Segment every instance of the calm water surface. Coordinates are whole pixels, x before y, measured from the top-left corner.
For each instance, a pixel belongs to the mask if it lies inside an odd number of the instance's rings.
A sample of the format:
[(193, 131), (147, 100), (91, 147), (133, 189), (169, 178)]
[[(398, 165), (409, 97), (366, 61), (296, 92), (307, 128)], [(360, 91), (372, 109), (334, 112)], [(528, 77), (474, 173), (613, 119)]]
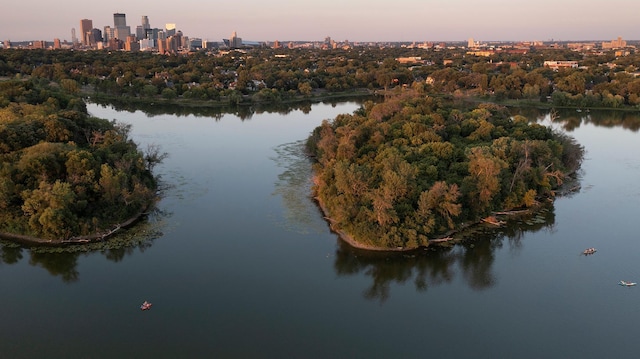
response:
[[(108, 107), (89, 105), (89, 111), (96, 116), (133, 124), (132, 137), (143, 146), (157, 144), (170, 155), (158, 169), (168, 190), (146, 228), (149, 239), (127, 248), (117, 244), (91, 251), (48, 253), (2, 244), (0, 256), (0, 356), (10, 358), (423, 358), (433, 356), (449, 358), (635, 358), (640, 319), (640, 289), (617, 286), (619, 280), (640, 281), (640, 241), (638, 237), (640, 201), (639, 117), (629, 114), (565, 113), (553, 124), (540, 114), (539, 121), (567, 131), (586, 147), (587, 155), (580, 177), (580, 190), (556, 201), (554, 206), (534, 216), (518, 219), (503, 229), (477, 229), (462, 246), (414, 255), (372, 255), (347, 248), (330, 231), (309, 196), (310, 163), (302, 156), (302, 141), (321, 121), (359, 108), (355, 103), (312, 105), (311, 110), (238, 116), (148, 115), (141, 112), (120, 112)], [(153, 309), (144, 313), (138, 309), (144, 299), (153, 302)], [(597, 254), (586, 257), (580, 254), (586, 247), (597, 247)]]

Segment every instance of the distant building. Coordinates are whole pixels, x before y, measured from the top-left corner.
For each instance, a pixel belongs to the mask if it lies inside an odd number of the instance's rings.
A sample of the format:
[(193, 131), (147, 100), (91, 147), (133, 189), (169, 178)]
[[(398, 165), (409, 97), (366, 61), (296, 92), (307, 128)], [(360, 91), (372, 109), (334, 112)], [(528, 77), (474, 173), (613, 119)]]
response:
[(202, 49), (203, 47), (203, 43), (202, 39), (198, 38), (195, 38), (189, 39), (186, 37), (183, 38), (188, 39), (188, 41), (186, 41), (186, 45), (185, 47), (192, 51), (196, 51)]
[(114, 28), (111, 28), (110, 26), (106, 26), (104, 27), (103, 36), (103, 40), (106, 44), (107, 43), (112, 39), (115, 38)]
[(158, 53), (163, 54), (168, 54), (177, 53), (180, 39), (176, 36), (168, 36), (165, 40), (158, 39), (157, 43)]
[(486, 50), (470, 51), (468, 51), (467, 54), (482, 57), (487, 57), (491, 56), (496, 53), (495, 52), (494, 50), (489, 50), (490, 49)]
[(114, 13), (114, 38), (122, 40), (126, 39), (131, 34), (130, 27), (126, 25), (126, 15), (122, 13)]
[(140, 49), (142, 51), (151, 51), (155, 49), (155, 40), (148, 38), (146, 38), (139, 41)]
[(165, 40), (167, 45), (167, 50), (166, 52), (174, 54), (177, 53), (178, 49), (181, 45), (181, 37), (179, 36), (170, 36)]
[(561, 68), (578, 68), (578, 62), (576, 61), (544, 61), (544, 66), (547, 67), (551, 68), (552, 70), (557, 71)]
[(114, 27), (123, 27), (127, 26), (126, 23), (126, 14), (120, 13), (115, 13), (113, 14), (114, 22)]
[(615, 56), (618, 57), (628, 56), (632, 53), (628, 50), (616, 50), (615, 52)]
[(59, 38), (54, 38), (53, 47), (55, 49), (61, 49), (61, 42)]
[(137, 41), (135, 35), (129, 35), (126, 40), (124, 44), (125, 48), (124, 47), (125, 51), (130, 51), (135, 52), (140, 50), (140, 45)]
[(243, 44), (242, 43), (242, 38), (238, 37), (236, 31), (234, 31), (228, 41), (228, 46), (233, 49), (236, 48), (241, 48)]
[(78, 42), (77, 35), (76, 37), (76, 32), (75, 28), (72, 28), (71, 31), (72, 44), (75, 46)]
[(397, 61), (402, 64), (420, 63), (424, 62), (423, 61), (421, 57), (399, 57), (401, 58), (396, 58), (396, 62)]
[(234, 31), (229, 39), (223, 38), (224, 47), (225, 46), (230, 49), (244, 49), (261, 47), (265, 47), (267, 46), (265, 42), (247, 41), (242, 41), (244, 40), (236, 35), (238, 34)]
[(40, 40), (38, 41), (34, 41), (30, 44), (30, 48), (33, 49), (45, 49), (46, 47), (46, 43), (44, 40)]
[(89, 38), (89, 45), (94, 46), (95, 46), (99, 43), (103, 42), (103, 40), (102, 31), (96, 28), (95, 28), (91, 30)]
[(148, 39), (153, 40), (157, 39), (157, 34), (159, 30), (160, 29), (154, 29), (148, 28), (150, 29), (144, 29), (145, 33), (143, 39)]
[(473, 38), (469, 38), (468, 41), (467, 46), (468, 48), (472, 48), (476, 47), (476, 46), (475, 42)]
[(627, 44), (625, 40), (624, 40), (620, 37), (617, 38), (617, 39), (610, 42), (603, 42), (602, 44), (602, 48), (605, 49), (614, 49), (623, 48), (627, 46)]
[(153, 31), (151, 28), (148, 17), (146, 16), (142, 16), (141, 21), (141, 25), (137, 26), (136, 29), (136, 35), (138, 39), (138, 40), (147, 39), (153, 39)]
[(141, 39), (145, 38), (145, 31), (141, 24), (136, 27), (136, 35), (137, 39)]
[(107, 48), (111, 50), (119, 50), (123, 49), (124, 45), (124, 43), (123, 41), (116, 38), (111, 38), (108, 42)]
[(586, 51), (595, 49), (596, 45), (595, 43), (591, 42), (580, 42), (576, 43), (569, 43), (567, 44), (567, 48), (578, 51)]
[(166, 54), (164, 53), (167, 52), (167, 48), (166, 41), (163, 37), (161, 40), (160, 36), (157, 41), (157, 45), (158, 53), (162, 54)]
[(89, 39), (91, 30), (93, 29), (92, 20), (88, 19), (81, 19), (80, 22), (81, 43), (85, 46), (89, 46), (91, 44), (90, 43)]
[(143, 29), (151, 29), (151, 27), (149, 21), (148, 16), (142, 16), (141, 22)]
[(203, 41), (202, 46), (203, 44), (203, 49), (214, 49), (218, 48), (218, 44), (217, 42), (207, 41)]
[(165, 26), (166, 32), (166, 37), (173, 36), (176, 34), (176, 24), (174, 23), (167, 23)]

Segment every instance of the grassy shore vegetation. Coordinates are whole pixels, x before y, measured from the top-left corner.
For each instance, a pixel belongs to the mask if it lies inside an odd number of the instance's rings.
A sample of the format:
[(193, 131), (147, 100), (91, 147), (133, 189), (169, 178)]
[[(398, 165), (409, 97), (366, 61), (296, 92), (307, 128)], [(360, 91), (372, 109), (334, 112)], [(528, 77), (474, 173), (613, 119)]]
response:
[(336, 230), (344, 232), (364, 247), (389, 248), (414, 248), (428, 245), (429, 240), (444, 236), (468, 223), (476, 222), (496, 211), (529, 208), (546, 198), (550, 198), (567, 177), (578, 169), (583, 157), (583, 148), (568, 136), (519, 116), (511, 117), (504, 108), (494, 104), (481, 104), (470, 110), (461, 110), (449, 106), (440, 99), (428, 96), (418, 89), (407, 89), (377, 104), (369, 102), (353, 114), (342, 115), (317, 127), (308, 140), (308, 149), (317, 161), (314, 166), (314, 192)]
[(65, 93), (59, 87), (42, 85), (35, 81), (0, 81), (0, 233), (21, 235), (58, 242), (103, 232), (141, 212), (151, 204), (156, 194), (156, 181), (151, 170), (165, 156), (154, 146), (143, 153), (129, 137), (130, 126), (93, 117), (88, 114), (83, 100)]

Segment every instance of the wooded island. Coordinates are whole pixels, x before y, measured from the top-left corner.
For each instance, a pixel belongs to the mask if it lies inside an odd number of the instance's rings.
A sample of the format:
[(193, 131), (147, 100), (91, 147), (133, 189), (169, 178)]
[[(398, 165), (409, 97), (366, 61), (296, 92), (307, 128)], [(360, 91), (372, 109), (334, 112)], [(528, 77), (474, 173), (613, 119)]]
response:
[(80, 243), (102, 238), (141, 215), (155, 201), (157, 184), (151, 170), (165, 156), (156, 148), (149, 148), (144, 154), (129, 137), (130, 126), (89, 116), (83, 99), (65, 94), (54, 86), (40, 85), (32, 81), (1, 81), (0, 86), (0, 140), (0, 237), (31, 243)]
[(419, 91), (406, 90), (380, 103), (369, 102), (355, 113), (342, 115), (317, 127), (308, 140), (308, 150), (316, 158), (314, 184), (314, 193), (334, 229), (356, 246), (368, 249), (407, 250), (429, 245), (429, 241), (445, 236), (469, 223), (475, 223), (497, 211), (531, 208), (546, 198), (551, 198), (567, 177), (578, 169), (583, 157), (583, 148), (571, 138), (520, 116), (511, 117), (505, 108), (494, 104), (482, 104), (471, 110), (461, 110)]

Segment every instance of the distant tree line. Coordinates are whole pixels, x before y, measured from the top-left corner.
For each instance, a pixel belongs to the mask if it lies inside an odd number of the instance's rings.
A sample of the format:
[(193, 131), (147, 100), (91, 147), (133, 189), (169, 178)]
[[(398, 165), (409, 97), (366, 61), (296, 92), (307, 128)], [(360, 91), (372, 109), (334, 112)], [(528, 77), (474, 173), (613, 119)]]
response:
[(426, 96), (424, 92), (408, 89), (380, 103), (369, 102), (353, 114), (340, 115), (332, 121), (325, 121), (314, 130), (308, 141), (308, 149), (317, 161), (314, 167), (314, 192), (336, 228), (347, 233), (360, 243), (381, 248), (414, 248), (428, 245), (429, 240), (444, 236), (468, 223), (474, 223), (496, 211), (531, 208), (544, 199), (553, 197), (556, 189), (580, 166), (584, 150), (571, 138), (541, 125), (529, 122), (522, 116), (511, 117), (505, 108), (492, 104), (483, 104), (472, 110), (460, 110), (437, 98)]
[[(178, 100), (204, 103), (217, 102), (229, 104), (290, 101), (336, 93), (385, 90), (397, 87), (423, 86), (432, 93), (480, 97), (488, 101), (507, 101), (512, 100), (549, 103), (555, 106), (619, 108), (640, 108), (640, 79), (637, 75), (640, 68), (640, 53), (616, 58), (613, 51), (597, 55), (585, 54), (565, 49), (532, 49), (525, 54), (513, 54), (506, 51), (483, 57), (468, 54), (466, 49), (438, 49), (358, 47), (350, 49), (259, 49), (213, 53), (199, 52), (186, 55), (161, 56), (145, 52), (128, 52), (0, 49), (0, 76), (16, 77), (33, 77), (58, 83), (67, 93), (167, 102)], [(578, 60), (579, 68), (554, 71), (544, 66), (544, 60)], [(398, 59), (410, 57), (418, 60), (405, 62)]]

